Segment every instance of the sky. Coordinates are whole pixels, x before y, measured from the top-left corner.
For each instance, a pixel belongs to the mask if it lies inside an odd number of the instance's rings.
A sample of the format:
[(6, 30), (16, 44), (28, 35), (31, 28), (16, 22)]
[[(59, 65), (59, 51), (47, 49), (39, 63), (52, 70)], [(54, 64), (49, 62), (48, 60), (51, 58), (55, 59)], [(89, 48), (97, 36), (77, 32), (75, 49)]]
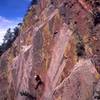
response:
[(22, 22), (22, 20), (26, 12), (31, 0), (1, 0), (0, 3), (0, 45), (2, 42), (3, 37), (6, 32), (8, 28), (14, 28), (18, 23)]

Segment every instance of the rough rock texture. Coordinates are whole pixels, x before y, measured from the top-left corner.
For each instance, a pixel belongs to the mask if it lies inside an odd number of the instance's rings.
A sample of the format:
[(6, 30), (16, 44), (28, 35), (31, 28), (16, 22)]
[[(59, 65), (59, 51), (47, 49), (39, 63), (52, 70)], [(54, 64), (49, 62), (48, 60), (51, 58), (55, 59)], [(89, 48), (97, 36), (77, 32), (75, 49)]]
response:
[[(37, 99), (35, 100), (90, 100), (100, 98), (100, 92), (97, 94), (96, 90), (100, 91), (100, 80), (99, 82), (100, 74), (99, 76), (100, 70), (100, 32), (100, 24), (96, 22), (96, 15), (92, 15), (98, 11), (99, 11), (99, 8), (94, 6), (95, 4), (94, 0), (80, 0), (40, 0), (37, 4), (32, 6), (29, 11), (27, 15), (24, 19), (23, 26), (22, 24), (20, 35), (13, 44), (12, 47), (3, 54), (0, 59), (0, 71), (1, 73), (6, 70), (7, 75), (3, 78), (4, 84), (0, 81), (0, 90), (3, 94), (0, 96), (0, 100), (30, 100), (31, 95)], [(36, 90), (37, 82), (34, 77), (35, 75), (39, 75), (42, 81), (42, 82)], [(28, 92), (23, 96), (19, 93), (24, 91)]]
[(71, 73), (68, 77), (63, 80), (63, 82), (54, 89), (54, 95), (55, 99), (58, 98), (60, 98), (62, 100), (68, 100), (66, 99), (71, 100), (92, 100), (92, 97), (94, 88), (93, 88), (96, 82), (97, 81), (95, 76), (97, 75), (95, 74), (99, 74), (96, 71), (96, 70), (90, 60), (87, 60), (81, 59), (75, 66)]

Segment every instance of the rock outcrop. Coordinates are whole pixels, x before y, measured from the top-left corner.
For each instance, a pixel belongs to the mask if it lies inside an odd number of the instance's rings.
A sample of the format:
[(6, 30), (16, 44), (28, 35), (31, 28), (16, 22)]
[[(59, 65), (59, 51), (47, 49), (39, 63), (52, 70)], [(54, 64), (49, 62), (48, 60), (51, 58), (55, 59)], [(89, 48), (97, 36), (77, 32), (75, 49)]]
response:
[[(11, 48), (2, 55), (0, 59), (0, 72), (2, 73), (6, 72), (6, 76), (4, 73), (0, 83), (0, 90), (2, 93), (0, 97), (0, 100), (29, 100), (33, 99), (40, 100), (95, 100), (93, 99), (99, 100), (100, 93), (97, 94), (99, 88), (100, 80), (99, 82), (100, 76), (100, 49), (99, 51), (100, 45), (100, 23), (95, 23), (98, 17), (95, 17), (98, 11), (100, 14), (99, 8), (96, 4), (97, 1), (100, 5), (100, 1), (90, 0), (38, 0), (38, 3), (31, 6), (24, 20), (23, 24), (20, 29), (20, 34), (14, 42)], [(39, 75), (39, 78), (36, 79), (35, 75)]]

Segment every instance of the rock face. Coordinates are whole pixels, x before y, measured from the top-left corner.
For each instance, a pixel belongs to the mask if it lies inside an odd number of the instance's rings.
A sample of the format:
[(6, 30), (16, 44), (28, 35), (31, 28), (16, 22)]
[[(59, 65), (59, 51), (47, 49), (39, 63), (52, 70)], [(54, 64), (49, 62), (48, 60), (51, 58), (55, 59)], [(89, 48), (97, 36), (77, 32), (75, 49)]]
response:
[(54, 98), (61, 98), (61, 100), (92, 100), (92, 97), (94, 88), (93, 88), (95, 85), (96, 81), (97, 81), (95, 76), (97, 75), (95, 74), (98, 74), (95, 69), (93, 65), (90, 60), (82, 60), (84, 59), (81, 60), (77, 63), (69, 76), (63, 80), (63, 82), (55, 88), (54, 93)]
[[(16, 40), (13, 44), (12, 47), (3, 54), (0, 59), (0, 72), (2, 73), (6, 72), (6, 76), (2, 75), (3, 77), (0, 83), (0, 90), (2, 94), (0, 97), (0, 100), (90, 100), (100, 98), (100, 94), (96, 92), (98, 88), (100, 83), (99, 81), (100, 75), (99, 76), (100, 70), (100, 49), (99, 51), (100, 45), (100, 24), (96, 23), (96, 15), (99, 10), (99, 6), (94, 6), (97, 1), (93, 0), (86, 0), (88, 1), (82, 0), (38, 0), (38, 3), (30, 7), (26, 17), (24, 18), (22, 27), (20, 29), (20, 36), (18, 36)], [(36, 78), (36, 76), (37, 75), (40, 77)]]

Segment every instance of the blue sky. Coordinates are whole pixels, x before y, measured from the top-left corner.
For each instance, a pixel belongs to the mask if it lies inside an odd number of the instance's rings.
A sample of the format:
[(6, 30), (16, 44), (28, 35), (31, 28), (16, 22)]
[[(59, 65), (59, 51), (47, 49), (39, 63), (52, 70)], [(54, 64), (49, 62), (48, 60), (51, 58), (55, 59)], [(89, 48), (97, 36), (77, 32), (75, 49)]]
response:
[(2, 40), (5, 33), (8, 28), (12, 28), (16, 26), (18, 23), (22, 21), (23, 17), (24, 16), (29, 5), (31, 0), (1, 0), (0, 3), (0, 45), (2, 42)]

